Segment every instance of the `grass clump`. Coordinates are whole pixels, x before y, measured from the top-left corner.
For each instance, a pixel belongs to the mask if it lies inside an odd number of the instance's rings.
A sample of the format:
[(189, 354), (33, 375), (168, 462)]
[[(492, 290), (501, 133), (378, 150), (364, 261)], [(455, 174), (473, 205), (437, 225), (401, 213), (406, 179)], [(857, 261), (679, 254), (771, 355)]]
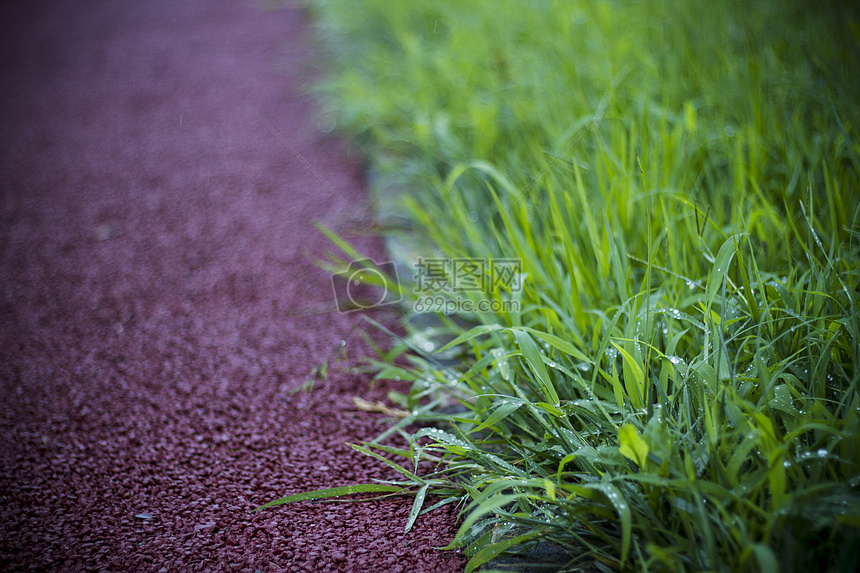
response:
[[(500, 0), (492, 3), (316, 0), (310, 3), (334, 67), (324, 85), (330, 117), (360, 140), (387, 185), (408, 189), (405, 200), (421, 235), (444, 257), (482, 259), (488, 276), (494, 259), (519, 259), (522, 272), (462, 296), (499, 303), (489, 310), (438, 316), (443, 327), (415, 328), (375, 367), (379, 376), (412, 380), (412, 390), (399, 400), (412, 414), (374, 442), (356, 447), (387, 462), (403, 476), (402, 481), (361, 486), (367, 491), (416, 495), (407, 530), (420, 513), (446, 503), (462, 502), (464, 521), (450, 547), (464, 547), (472, 570), (504, 552), (545, 539), (580, 555), (565, 566), (571, 570), (587, 561), (618, 570), (693, 571), (855, 570), (860, 539), (860, 324), (858, 278), (860, 255), (860, 147), (855, 143), (860, 95), (860, 21), (850, 3), (828, 2), (813, 10), (800, 2), (568, 2)], [(410, 440), (408, 450), (381, 445), (395, 431)], [(431, 474), (417, 471), (421, 460), (435, 464)], [(428, 494), (441, 495), (439, 504), (423, 507)], [(403, 457), (403, 466), (377, 452)], [(413, 421), (430, 426), (409, 433)]]

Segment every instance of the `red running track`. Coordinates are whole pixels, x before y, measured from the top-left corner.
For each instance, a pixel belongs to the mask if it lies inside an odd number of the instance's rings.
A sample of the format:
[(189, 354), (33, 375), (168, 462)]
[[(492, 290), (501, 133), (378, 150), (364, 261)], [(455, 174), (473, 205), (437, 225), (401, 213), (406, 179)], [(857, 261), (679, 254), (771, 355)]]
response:
[[(304, 17), (297, 7), (268, 10), (247, 0), (45, 1), (3, 2), (0, 68), (0, 549), (0, 569), (8, 571), (460, 571), (462, 557), (433, 549), (449, 542), (455, 526), (453, 509), (422, 516), (409, 536), (402, 534), (411, 499), (364, 503), (297, 504), (254, 513), (253, 507), (281, 496), (310, 489), (393, 477), (386, 468), (344, 444), (370, 438), (385, 428), (385, 419), (352, 409), (352, 396), (367, 395), (368, 380), (345, 372), (326, 392), (289, 394), (359, 318), (336, 313), (328, 275), (313, 265), (330, 247), (312, 223), (315, 219), (345, 233), (366, 207), (359, 160), (318, 128), (306, 86), (315, 71)], [(265, 126), (243, 99), (274, 127), (328, 182), (329, 188)], [(353, 237), (364, 251), (382, 258), (381, 242), (369, 237)], [(369, 397), (383, 397), (384, 384)]]

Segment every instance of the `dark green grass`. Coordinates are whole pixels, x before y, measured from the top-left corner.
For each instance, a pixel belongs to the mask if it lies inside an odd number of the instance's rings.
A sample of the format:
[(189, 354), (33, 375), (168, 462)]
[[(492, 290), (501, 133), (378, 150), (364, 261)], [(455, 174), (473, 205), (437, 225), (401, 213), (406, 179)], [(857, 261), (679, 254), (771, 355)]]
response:
[[(372, 366), (379, 376), (413, 381), (410, 395), (392, 397), (413, 414), (390, 429), (410, 439), (408, 450), (386, 448), (383, 435), (360, 451), (402, 456), (402, 466), (386, 460), (403, 479), (362, 490), (415, 495), (409, 529), (431, 493), (463, 506), (464, 521), (451, 547), (465, 547), (472, 569), (517, 546), (547, 539), (583, 555), (569, 569), (591, 561), (612, 569), (674, 571), (854, 570), (860, 542), (860, 432), (858, 274), (860, 267), (860, 149), (856, 142), (860, 96), (860, 36), (856, 11), (847, 3), (552, 2), (504, 0), (492, 3), (311, 1), (321, 39), (332, 55), (332, 71), (321, 90), (329, 103), (327, 119), (354, 134), (388, 185), (402, 188), (417, 230), (442, 256), (516, 258), (523, 262), (522, 290), (506, 282), (470, 295), (519, 309), (439, 317), (441, 326), (413, 329)], [(436, 464), (427, 476), (416, 470), (421, 459)], [(319, 491), (274, 502), (323, 497)], [(432, 426), (412, 433), (414, 421)]]

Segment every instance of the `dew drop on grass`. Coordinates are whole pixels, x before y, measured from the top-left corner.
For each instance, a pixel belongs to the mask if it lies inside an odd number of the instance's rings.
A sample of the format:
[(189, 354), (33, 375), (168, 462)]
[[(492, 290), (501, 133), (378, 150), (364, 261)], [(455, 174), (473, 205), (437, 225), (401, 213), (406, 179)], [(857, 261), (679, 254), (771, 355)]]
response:
[(331, 115), (326, 115), (318, 121), (317, 126), (319, 130), (323, 133), (331, 133), (336, 127), (337, 123), (335, 118)]
[(828, 453), (826, 449), (822, 448), (817, 451), (817, 455), (822, 458), (827, 456), (827, 452)]
[(471, 211), (469, 214), (469, 220), (474, 223), (478, 221), (478, 213), (475, 211)]

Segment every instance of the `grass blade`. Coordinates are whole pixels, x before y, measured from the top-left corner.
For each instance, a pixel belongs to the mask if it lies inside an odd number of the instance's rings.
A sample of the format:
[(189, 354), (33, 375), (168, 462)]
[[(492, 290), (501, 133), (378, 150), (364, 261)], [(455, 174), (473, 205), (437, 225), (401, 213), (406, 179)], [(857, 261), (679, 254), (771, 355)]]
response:
[(423, 506), (428, 489), (431, 484), (424, 484), (416, 493), (414, 502), (406, 523), (404, 533), (408, 533), (412, 527), (420, 513)]
[(402, 493), (408, 491), (407, 489), (400, 487), (378, 484), (359, 484), (357, 485), (343, 486), (323, 489), (291, 495), (267, 503), (254, 509), (257, 511), (274, 506), (303, 501), (337, 498), (342, 496), (360, 493)]

